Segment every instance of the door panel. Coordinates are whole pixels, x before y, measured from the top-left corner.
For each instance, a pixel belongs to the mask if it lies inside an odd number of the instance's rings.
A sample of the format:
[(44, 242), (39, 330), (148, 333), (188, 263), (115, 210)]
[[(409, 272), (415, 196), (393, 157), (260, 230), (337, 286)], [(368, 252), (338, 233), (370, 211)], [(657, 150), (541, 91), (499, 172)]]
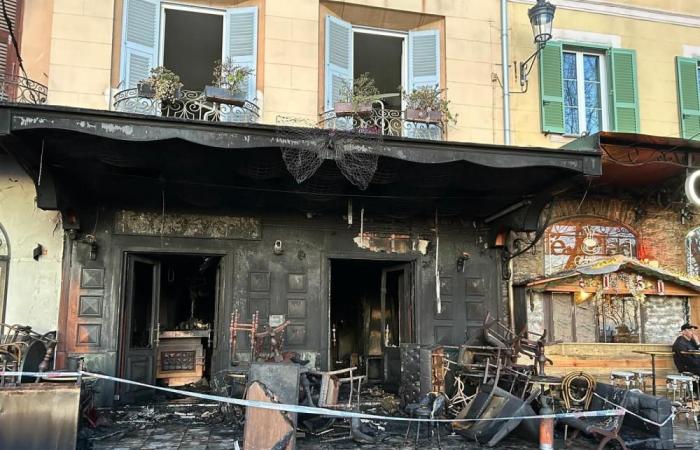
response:
[[(414, 307), (412, 277), (412, 263), (407, 263), (396, 266), (389, 267), (382, 270), (381, 283), (381, 288), (382, 332), (384, 337), (387, 324), (387, 320), (391, 315), (387, 305), (388, 300), (387, 295), (388, 290), (392, 288), (392, 292), (396, 297), (396, 311), (398, 314), (398, 318), (390, 318), (398, 321), (398, 343), (394, 337), (391, 341), (395, 344), (402, 343), (415, 342)], [(382, 338), (383, 347), (385, 343), (385, 338)], [(396, 284), (390, 286), (388, 283)]]
[[(157, 346), (157, 329), (160, 283), (160, 262), (142, 256), (131, 255), (127, 256), (125, 307), (124, 311), (122, 343), (122, 362), (120, 372), (124, 378), (149, 384), (155, 383), (155, 366)], [(151, 394), (152, 390), (130, 385), (122, 386), (123, 400), (128, 402), (138, 397)]]

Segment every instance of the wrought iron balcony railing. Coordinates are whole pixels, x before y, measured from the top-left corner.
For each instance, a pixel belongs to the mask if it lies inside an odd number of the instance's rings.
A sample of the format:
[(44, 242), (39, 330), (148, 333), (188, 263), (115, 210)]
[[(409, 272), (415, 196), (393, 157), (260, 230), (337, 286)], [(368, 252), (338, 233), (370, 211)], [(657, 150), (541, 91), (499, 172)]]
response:
[(445, 135), (443, 122), (439, 123), (411, 120), (407, 116), (406, 111), (385, 108), (383, 101), (377, 101), (372, 104), (372, 109), (369, 113), (338, 116), (334, 110), (328, 111), (321, 114), (319, 125), (322, 128), (361, 132), (368, 134), (378, 134), (388, 136), (410, 137), (418, 139), (443, 140)]
[(238, 106), (208, 101), (203, 91), (181, 90), (179, 99), (169, 102), (164, 102), (160, 100), (140, 95), (137, 87), (118, 92), (114, 97), (113, 107), (116, 111), (159, 116), (180, 118), (192, 120), (199, 120), (221, 122), (252, 123), (257, 122), (259, 118), (259, 107), (252, 102), (246, 101), (243, 106)]
[(33, 80), (21, 76), (5, 75), (0, 77), (0, 101), (14, 102), (19, 103), (46, 104), (48, 88), (44, 85)]

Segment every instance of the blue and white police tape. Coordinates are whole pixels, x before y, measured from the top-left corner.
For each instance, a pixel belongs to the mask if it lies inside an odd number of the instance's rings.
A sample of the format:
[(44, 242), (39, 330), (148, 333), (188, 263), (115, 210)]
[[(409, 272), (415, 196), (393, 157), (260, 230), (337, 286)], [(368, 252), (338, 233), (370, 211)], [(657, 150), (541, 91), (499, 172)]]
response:
[(620, 416), (625, 414), (626, 409), (620, 408), (605, 410), (526, 416), (500, 417), (465, 419), (439, 419), (399, 417), (360, 413), (344, 410), (265, 402), (225, 397), (152, 385), (135, 381), (86, 371), (70, 372), (0, 372), (0, 376), (26, 376), (50, 379), (83, 376), (132, 385), (168, 392), (175, 394), (242, 406), (305, 414), (311, 414), (345, 418), (357, 418), (371, 420), (409, 422), (444, 422), (448, 423), (463, 422), (505, 421), (512, 419), (529, 420), (538, 420), (548, 418), (574, 418)]

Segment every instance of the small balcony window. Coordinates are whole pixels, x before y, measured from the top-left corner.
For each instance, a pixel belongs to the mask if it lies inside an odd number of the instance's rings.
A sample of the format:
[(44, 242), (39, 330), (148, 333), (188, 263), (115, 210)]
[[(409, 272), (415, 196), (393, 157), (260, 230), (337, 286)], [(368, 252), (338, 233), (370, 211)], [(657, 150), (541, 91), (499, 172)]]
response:
[[(156, 115), (163, 115), (191, 119), (225, 121), (255, 121), (258, 117), (256, 102), (257, 31), (258, 17), (257, 7), (245, 7), (224, 9), (204, 8), (180, 4), (163, 3), (159, 0), (125, 0), (121, 73), (121, 86), (125, 89), (115, 94), (115, 110)], [(212, 83), (214, 66), (217, 60), (225, 61), (230, 59), (233, 64), (252, 70), (241, 91), (245, 100), (244, 106), (234, 106), (210, 100), (204, 94), (205, 86)], [(182, 91), (176, 101), (166, 104), (147, 98), (136, 90), (140, 81), (149, 77), (151, 68), (161, 65), (177, 74), (183, 84)]]

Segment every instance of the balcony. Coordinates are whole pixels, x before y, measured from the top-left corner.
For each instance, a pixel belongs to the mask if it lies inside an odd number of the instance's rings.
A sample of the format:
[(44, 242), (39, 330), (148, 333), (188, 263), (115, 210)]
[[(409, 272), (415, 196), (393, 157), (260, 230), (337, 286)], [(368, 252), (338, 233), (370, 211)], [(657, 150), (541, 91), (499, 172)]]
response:
[(5, 75), (0, 77), (0, 101), (20, 103), (41, 104), (45, 104), (47, 99), (47, 92), (48, 90), (46, 86), (35, 81), (21, 76)]
[(323, 128), (359, 132), (357, 133), (375, 134), (385, 136), (392, 136), (441, 141), (445, 139), (445, 123), (433, 123), (408, 119), (406, 111), (386, 108), (384, 102), (380, 100), (373, 103), (371, 112), (364, 114), (354, 114), (347, 116), (337, 116), (334, 110), (326, 111), (320, 115), (319, 127)]
[(171, 102), (163, 102), (157, 99), (140, 95), (137, 87), (118, 92), (114, 97), (113, 108), (117, 111), (130, 113), (177, 118), (191, 120), (199, 120), (215, 122), (246, 123), (256, 123), (259, 119), (259, 108), (254, 102), (246, 101), (243, 106), (237, 106), (208, 101), (203, 91), (182, 90), (179, 98)]

